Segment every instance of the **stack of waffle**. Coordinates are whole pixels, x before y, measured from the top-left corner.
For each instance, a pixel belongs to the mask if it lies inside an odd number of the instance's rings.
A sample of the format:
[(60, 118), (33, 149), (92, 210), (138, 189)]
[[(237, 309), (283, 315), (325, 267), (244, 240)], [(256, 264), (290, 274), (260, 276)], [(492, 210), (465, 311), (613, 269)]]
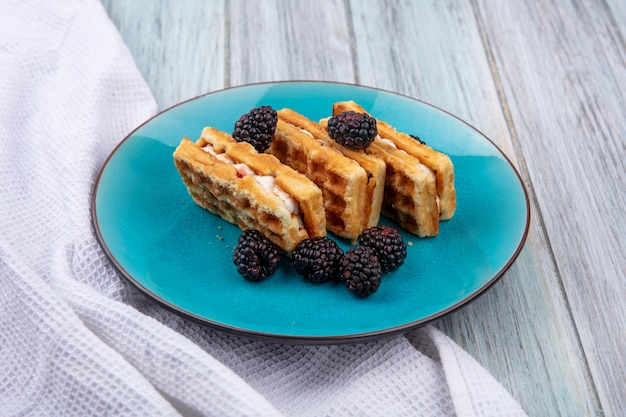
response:
[[(439, 221), (452, 218), (456, 207), (456, 194), (454, 186), (454, 170), (450, 158), (406, 134), (399, 132), (383, 120), (377, 120), (378, 135), (365, 151), (345, 148), (330, 138), (327, 132), (327, 118), (317, 123), (290, 109), (277, 111), (278, 119), (271, 143), (265, 153), (259, 153), (248, 143), (235, 141), (230, 135), (209, 127), (205, 128), (200, 139), (195, 143), (185, 137), (174, 153), (175, 163), (189, 192), (197, 204), (244, 229), (257, 229), (290, 254), (301, 240), (325, 235), (327, 230), (340, 237), (355, 240), (364, 230), (377, 224), (381, 213), (393, 220), (401, 227), (420, 237), (436, 236), (439, 232)], [(366, 113), (362, 107), (352, 100), (333, 104), (333, 115), (348, 111)]]
[(230, 135), (212, 128), (208, 127), (203, 130), (201, 138), (194, 143), (189, 138), (184, 138), (174, 153), (175, 164), (191, 196), (197, 204), (243, 229), (257, 229), (289, 254), (302, 240), (326, 235), (326, 223), (321, 190), (303, 175), (281, 163), (273, 156), (259, 153), (248, 143), (235, 141)]

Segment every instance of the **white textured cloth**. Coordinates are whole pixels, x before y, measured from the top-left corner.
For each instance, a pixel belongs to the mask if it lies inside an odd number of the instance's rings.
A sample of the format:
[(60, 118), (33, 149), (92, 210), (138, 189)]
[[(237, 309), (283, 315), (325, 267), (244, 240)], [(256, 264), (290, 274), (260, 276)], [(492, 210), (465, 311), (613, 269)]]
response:
[(290, 346), (250, 341), (211, 330), (185, 320), (157, 306), (118, 276), (96, 241), (90, 221), (90, 198), (97, 172), (112, 149), (133, 128), (156, 112), (156, 104), (121, 38), (97, 0), (33, 1), (2, 1), (0, 9), (0, 416), (158, 416), (162, 415), (215, 416), (345, 416), (519, 416), (525, 413), (498, 382), (451, 340), (431, 326), (412, 333), (369, 343), (334, 346)]

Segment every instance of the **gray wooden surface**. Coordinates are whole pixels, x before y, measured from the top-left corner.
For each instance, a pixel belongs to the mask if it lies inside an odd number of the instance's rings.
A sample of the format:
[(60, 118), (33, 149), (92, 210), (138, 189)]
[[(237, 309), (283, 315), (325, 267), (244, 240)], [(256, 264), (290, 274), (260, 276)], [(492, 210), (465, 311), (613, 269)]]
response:
[(473, 303), (436, 324), (492, 373), (531, 416), (626, 416), (626, 180), (626, 2), (619, 0), (443, 0), (420, 1), (278, 0), (250, 1), (225, 0), (147, 1), (103, 0), (104, 6), (123, 37), (162, 109), (205, 92), (253, 82), (297, 79), (340, 81), (387, 89), (430, 102), (468, 121), (497, 143), (520, 170), (531, 197), (532, 222), (527, 243), (516, 263), (490, 291)]

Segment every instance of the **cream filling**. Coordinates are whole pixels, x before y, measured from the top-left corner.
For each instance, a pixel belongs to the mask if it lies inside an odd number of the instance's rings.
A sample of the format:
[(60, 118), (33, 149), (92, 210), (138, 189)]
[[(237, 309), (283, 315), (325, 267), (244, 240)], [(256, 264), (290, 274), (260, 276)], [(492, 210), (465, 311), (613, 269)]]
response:
[(263, 176), (254, 174), (254, 178), (259, 182), (266, 192), (271, 193), (279, 197), (283, 202), (285, 206), (291, 213), (296, 215), (300, 214), (299, 203), (290, 195), (283, 190), (276, 182), (275, 177), (271, 176)]
[(207, 144), (201, 149), (213, 155), (218, 159), (232, 165), (236, 168), (238, 177), (242, 178), (248, 176), (252, 176), (262, 187), (265, 191), (278, 197), (283, 203), (286, 209), (292, 214), (296, 216), (300, 228), (304, 227), (299, 205), (298, 201), (282, 189), (276, 182), (275, 176), (265, 176), (256, 174), (249, 166), (244, 163), (235, 163), (233, 160), (223, 153), (217, 153), (211, 144)]
[(397, 147), (393, 141), (389, 139), (381, 137), (380, 135), (377, 135), (376, 139), (380, 140), (381, 142), (386, 144), (392, 147), (397, 149)]
[(225, 153), (217, 153), (214, 148), (212, 144), (206, 144), (202, 149), (206, 152), (207, 152), (214, 156), (218, 159), (224, 162), (228, 163), (232, 165), (235, 165), (234, 161), (228, 157)]
[[(427, 174), (431, 175), (436, 178), (435, 172), (423, 164), (420, 163), (418, 166), (419, 169)], [(394, 148), (398, 149), (396, 145), (392, 140), (385, 138), (384, 138), (379, 135), (376, 137), (382, 142)], [(439, 194), (437, 194), (436, 199), (436, 203), (438, 211), (439, 212), (441, 211), (440, 206), (440, 198)], [(407, 152), (403, 150), (399, 150), (405, 153), (406, 154)]]
[[(420, 164), (419, 167), (422, 171), (430, 175), (432, 175), (436, 180), (436, 176), (435, 172), (426, 166), (422, 164)], [(436, 203), (438, 211), (439, 212), (441, 212), (440, 201), (440, 197), (438, 193), (437, 192), (436, 199)]]
[(307, 130), (294, 125), (290, 125), (300, 130), (303, 134), (304, 133), (312, 138), (314, 138), (313, 134), (308, 131)]

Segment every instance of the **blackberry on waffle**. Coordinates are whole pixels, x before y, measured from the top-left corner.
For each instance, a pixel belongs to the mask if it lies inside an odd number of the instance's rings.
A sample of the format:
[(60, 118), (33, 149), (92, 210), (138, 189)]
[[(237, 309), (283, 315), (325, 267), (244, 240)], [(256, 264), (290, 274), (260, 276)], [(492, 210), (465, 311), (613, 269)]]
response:
[(283, 109), (278, 111), (279, 118), (289, 124), (296, 127), (311, 136), (324, 146), (327, 146), (342, 154), (345, 157), (355, 162), (365, 170), (367, 177), (366, 193), (365, 202), (362, 207), (359, 216), (361, 217), (363, 230), (376, 225), (379, 221), (384, 189), (386, 164), (382, 159), (366, 153), (362, 151), (347, 149), (330, 138), (325, 129), (325, 120), (321, 120), (319, 124), (305, 117), (290, 109)]
[[(267, 152), (275, 156), (282, 162), (308, 177), (322, 190), (326, 217), (326, 225), (328, 230), (341, 237), (349, 239), (356, 239), (364, 228), (364, 214), (368, 209), (367, 191), (368, 181), (367, 173), (364, 168), (335, 149), (317, 140), (313, 133), (298, 126), (293, 119), (305, 117), (293, 112), (288, 114), (280, 109), (278, 113), (278, 123), (270, 147)], [(321, 130), (315, 134), (322, 134), (327, 135)]]
[[(422, 166), (432, 172), (436, 179), (436, 184), (438, 200), (438, 208), (440, 220), (447, 220), (453, 217), (457, 205), (454, 181), (454, 168), (451, 160), (448, 155), (437, 151), (423, 142), (420, 138), (416, 139), (408, 134), (397, 131), (394, 127), (382, 120), (376, 119), (379, 136), (393, 146), (400, 150), (405, 152), (418, 160)], [(363, 107), (353, 101), (344, 101), (333, 104), (333, 114), (337, 114), (348, 111), (354, 111), (368, 114)]]

